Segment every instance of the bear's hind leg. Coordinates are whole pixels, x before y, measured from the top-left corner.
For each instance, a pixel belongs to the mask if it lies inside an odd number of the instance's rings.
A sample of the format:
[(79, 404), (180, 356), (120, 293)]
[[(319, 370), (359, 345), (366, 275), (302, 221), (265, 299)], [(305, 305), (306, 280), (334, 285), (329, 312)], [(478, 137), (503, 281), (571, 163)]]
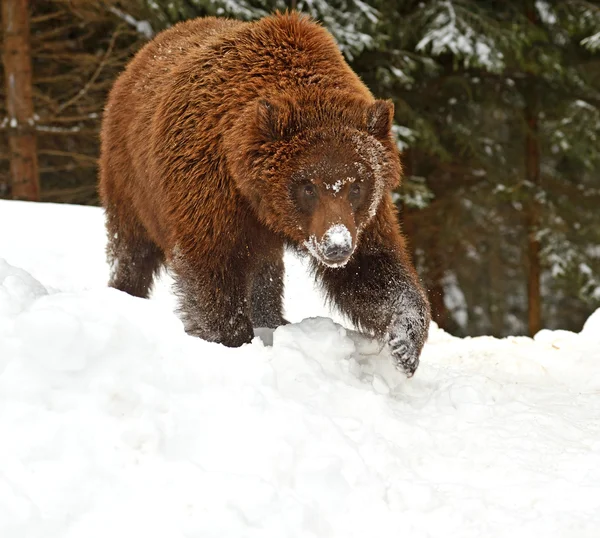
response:
[(193, 254), (180, 252), (172, 259), (172, 268), (174, 273), (176, 290), (180, 300), (179, 313), (187, 333), (205, 340), (224, 344), (229, 347), (238, 347), (251, 341), (254, 335), (249, 313), (247, 277), (248, 267), (240, 260), (236, 263), (215, 263), (215, 267), (207, 267), (210, 257), (198, 257)]
[(252, 283), (251, 300), (251, 313), (253, 327), (275, 328), (288, 322), (282, 317), (283, 302), (284, 280), (284, 265), (280, 256), (278, 260), (262, 265), (255, 275)]
[(110, 275), (109, 286), (118, 289), (136, 297), (147, 298), (149, 294), (154, 278), (164, 263), (164, 256), (161, 250), (148, 236), (141, 224), (129, 218), (125, 223), (107, 211), (107, 220), (106, 224), (108, 233), (107, 256), (110, 267)]

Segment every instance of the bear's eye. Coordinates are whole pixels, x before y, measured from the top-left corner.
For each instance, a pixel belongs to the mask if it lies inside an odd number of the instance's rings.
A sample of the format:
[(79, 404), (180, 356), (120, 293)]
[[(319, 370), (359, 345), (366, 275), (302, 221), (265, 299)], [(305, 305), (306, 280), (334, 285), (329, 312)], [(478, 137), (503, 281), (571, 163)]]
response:
[(357, 198), (360, 195), (361, 189), (360, 185), (357, 183), (353, 183), (350, 187), (349, 192), (349, 196), (353, 198)]
[(316, 190), (314, 185), (310, 184), (306, 185), (305, 184), (303, 191), (305, 196), (310, 197), (314, 197), (316, 194)]

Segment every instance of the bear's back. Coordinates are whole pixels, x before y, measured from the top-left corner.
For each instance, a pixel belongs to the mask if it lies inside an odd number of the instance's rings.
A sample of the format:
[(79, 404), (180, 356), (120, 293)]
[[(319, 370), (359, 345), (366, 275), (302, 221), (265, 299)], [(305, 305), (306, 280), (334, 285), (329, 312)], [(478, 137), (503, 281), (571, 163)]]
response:
[(113, 106), (117, 106), (121, 115), (132, 116), (143, 111), (145, 105), (152, 105), (152, 109), (156, 109), (157, 101), (167, 88), (171, 89), (171, 75), (186, 57), (195, 50), (203, 48), (210, 40), (246, 24), (238, 21), (210, 17), (195, 19), (179, 23), (159, 34), (139, 51), (117, 80), (109, 96), (106, 112), (111, 114)]
[(278, 14), (252, 22), (245, 22), (213, 18), (197, 19), (181, 23), (157, 36), (148, 51), (141, 50), (139, 63), (145, 62), (134, 76), (138, 90), (144, 87), (144, 80), (154, 77), (153, 85), (169, 99), (176, 99), (179, 92), (188, 102), (200, 107), (205, 103), (207, 111), (214, 111), (213, 98), (232, 106), (244, 105), (256, 97), (288, 92), (296, 93), (300, 89), (347, 91), (371, 99), (371, 95), (360, 79), (348, 66), (331, 34), (318, 23), (306, 16), (295, 13)]
[(148, 142), (152, 123), (167, 115), (178, 124), (184, 111), (204, 119), (204, 129), (216, 126), (226, 115), (230, 121), (241, 109), (257, 98), (288, 93), (298, 99), (305, 93), (345, 92), (371, 100), (372, 96), (360, 79), (348, 66), (331, 35), (317, 23), (307, 17), (295, 13), (274, 15), (254, 22), (245, 22), (209, 17), (182, 22), (164, 31), (139, 51), (115, 84), (109, 96), (105, 113), (107, 131), (115, 131)]
[[(199, 224), (198, 207), (212, 207), (208, 200), (237, 200), (237, 188), (227, 174), (228, 158), (225, 142), (234, 125), (246, 125), (245, 119), (253, 114), (258, 99), (285, 96), (301, 104), (304, 115), (319, 118), (336, 103), (342, 102), (344, 107), (353, 107), (351, 98), (339, 100), (335, 95), (372, 100), (370, 92), (346, 63), (332, 36), (321, 26), (307, 17), (292, 13), (275, 15), (253, 22), (242, 22), (225, 19), (203, 18), (180, 23), (162, 33), (141, 49), (115, 84), (109, 98), (103, 122), (100, 193), (103, 200), (118, 196), (130, 203), (157, 243), (166, 244), (171, 229), (183, 214), (194, 214)], [(167, 214), (176, 210), (177, 216)]]

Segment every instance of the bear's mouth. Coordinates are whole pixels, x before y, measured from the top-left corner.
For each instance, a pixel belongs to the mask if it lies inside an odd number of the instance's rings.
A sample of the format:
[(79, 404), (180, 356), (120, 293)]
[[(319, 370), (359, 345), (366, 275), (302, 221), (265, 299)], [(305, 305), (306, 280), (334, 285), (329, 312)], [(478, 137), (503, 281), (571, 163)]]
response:
[(304, 243), (304, 245), (314, 258), (323, 264), (329, 267), (336, 268), (342, 267), (346, 265), (354, 252), (354, 246), (352, 236), (350, 232), (344, 224), (335, 224), (328, 229), (319, 240), (315, 234), (311, 235)]

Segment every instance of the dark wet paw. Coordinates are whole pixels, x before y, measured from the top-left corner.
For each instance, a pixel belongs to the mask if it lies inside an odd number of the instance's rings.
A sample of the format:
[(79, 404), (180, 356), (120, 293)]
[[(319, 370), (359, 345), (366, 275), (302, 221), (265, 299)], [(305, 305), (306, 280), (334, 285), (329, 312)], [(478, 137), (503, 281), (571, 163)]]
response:
[(409, 378), (413, 376), (419, 364), (419, 358), (420, 352), (414, 344), (405, 338), (390, 335), (389, 341), (389, 345), (391, 349), (392, 359), (396, 368), (404, 373)]

